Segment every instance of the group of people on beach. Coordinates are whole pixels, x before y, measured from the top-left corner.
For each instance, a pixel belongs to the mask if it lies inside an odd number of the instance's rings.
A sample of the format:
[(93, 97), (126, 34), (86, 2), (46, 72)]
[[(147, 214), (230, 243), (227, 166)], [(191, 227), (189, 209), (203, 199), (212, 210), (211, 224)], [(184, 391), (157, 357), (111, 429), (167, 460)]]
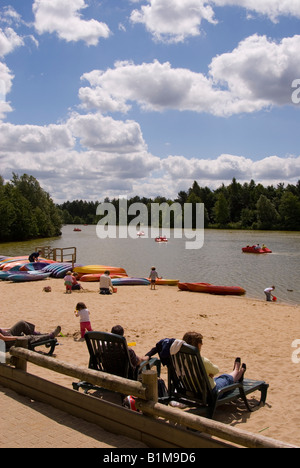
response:
[[(99, 282), (99, 293), (102, 295), (111, 295), (114, 291), (114, 289), (110, 275), (110, 271), (106, 270), (100, 277)], [(74, 272), (68, 271), (64, 278), (64, 282), (66, 289), (66, 293), (69, 294), (74, 290), (79, 290), (84, 288), (78, 283), (78, 273)], [(150, 289), (155, 289), (156, 281), (159, 277), (155, 267), (153, 265), (149, 274), (150, 284)]]
[[(129, 356), (133, 368), (137, 369), (143, 361), (147, 361), (156, 354), (158, 354), (162, 364), (168, 366), (170, 363), (171, 355), (176, 354), (184, 343), (195, 347), (201, 353), (203, 342), (203, 337), (199, 332), (192, 331), (184, 334), (182, 340), (171, 338), (166, 338), (162, 339), (149, 351), (144, 356), (140, 357), (136, 354), (132, 348), (128, 347)], [(32, 344), (56, 338), (61, 332), (61, 327), (57, 326), (53, 332), (49, 333), (43, 333), (36, 331), (35, 325), (25, 321), (20, 321), (8, 329), (0, 329), (0, 339), (5, 342), (7, 350), (16, 343), (17, 337), (25, 336), (30, 344)], [(226, 386), (243, 380), (244, 374), (246, 370), (246, 364), (241, 362), (240, 356), (235, 359), (232, 372), (223, 374), (219, 376), (219, 368), (208, 359), (202, 356), (202, 359), (212, 390), (217, 391)], [(90, 320), (90, 313), (87, 307), (82, 301), (76, 304), (75, 312), (75, 316), (80, 318), (80, 324), (81, 338), (83, 339), (87, 331), (93, 331)], [(120, 325), (112, 326), (111, 333), (124, 336), (124, 328)]]

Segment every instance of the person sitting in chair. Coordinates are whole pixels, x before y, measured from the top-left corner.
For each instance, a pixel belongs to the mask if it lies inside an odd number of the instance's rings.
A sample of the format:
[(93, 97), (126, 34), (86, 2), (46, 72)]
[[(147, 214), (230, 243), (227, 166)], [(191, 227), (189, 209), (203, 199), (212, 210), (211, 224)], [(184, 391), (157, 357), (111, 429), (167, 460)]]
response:
[[(206, 358), (201, 355), (203, 362), (204, 366), (208, 376), (210, 384), (213, 390), (213, 391), (217, 391), (226, 386), (234, 384), (236, 382), (240, 382), (243, 380), (244, 374), (246, 370), (246, 363), (241, 365), (241, 361), (239, 357), (235, 359), (233, 370), (230, 374), (223, 374), (217, 377), (215, 377), (219, 372), (219, 368)], [(203, 337), (200, 333), (194, 332), (187, 332), (183, 337), (183, 342), (195, 347), (199, 350), (199, 353), (201, 353), (203, 342)]]
[[(128, 347), (128, 349), (130, 360), (132, 365), (135, 369), (147, 358), (137, 356), (133, 349), (130, 347)], [(122, 336), (124, 336), (124, 330), (122, 326), (121, 325), (117, 325), (113, 327), (112, 326), (111, 333), (116, 334)]]
[(28, 338), (29, 344), (33, 343), (32, 344), (56, 338), (61, 331), (61, 327), (57, 326), (55, 330), (51, 333), (40, 333), (35, 331), (35, 325), (25, 321), (18, 321), (15, 325), (8, 329), (0, 328), (0, 339), (6, 343), (6, 350), (10, 349), (15, 343), (18, 338), (24, 336)]

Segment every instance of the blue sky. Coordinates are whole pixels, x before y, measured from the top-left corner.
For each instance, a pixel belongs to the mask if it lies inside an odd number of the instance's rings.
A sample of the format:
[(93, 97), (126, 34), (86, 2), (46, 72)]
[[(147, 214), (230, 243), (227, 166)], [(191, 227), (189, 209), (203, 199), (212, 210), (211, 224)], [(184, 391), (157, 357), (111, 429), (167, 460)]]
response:
[(33, 175), (57, 203), (74, 199), (101, 200), (105, 197), (162, 195), (174, 199), (180, 190), (187, 190), (195, 180), (201, 185), (213, 189), (230, 183), (233, 177), (242, 183), (254, 180), (268, 186), (282, 182), (295, 184), (300, 178), (299, 128), (300, 94), (300, 0), (112, 0), (2, 0), (0, 8), (0, 174), (8, 181), (14, 173)]

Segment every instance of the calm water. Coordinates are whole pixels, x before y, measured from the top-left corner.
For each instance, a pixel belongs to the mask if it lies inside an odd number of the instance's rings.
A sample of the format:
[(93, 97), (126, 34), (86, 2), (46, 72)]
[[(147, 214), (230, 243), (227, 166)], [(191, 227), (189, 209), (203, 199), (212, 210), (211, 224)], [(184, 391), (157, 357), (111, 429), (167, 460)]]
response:
[[(144, 237), (133, 239), (99, 239), (96, 234), (96, 226), (80, 226), (82, 232), (73, 232), (74, 226), (63, 226), (61, 237), (34, 241), (0, 244), (0, 255), (6, 255), (13, 256), (30, 254), (36, 246), (67, 247), (77, 247), (77, 263), (84, 264), (100, 264), (124, 267), (130, 276), (142, 277), (147, 276), (152, 265), (156, 266), (159, 274), (165, 278), (171, 278), (186, 282), (208, 282), (221, 285), (237, 285), (245, 288), (249, 297), (264, 299), (263, 289), (268, 286), (276, 285), (275, 294), (280, 302), (288, 302), (294, 304), (300, 304), (300, 233), (290, 232), (206, 230), (205, 235), (204, 246), (197, 250), (189, 250), (185, 249), (186, 238), (171, 238), (167, 244), (158, 244), (153, 239)], [(259, 255), (242, 253), (241, 248), (246, 245), (266, 244), (274, 253)]]

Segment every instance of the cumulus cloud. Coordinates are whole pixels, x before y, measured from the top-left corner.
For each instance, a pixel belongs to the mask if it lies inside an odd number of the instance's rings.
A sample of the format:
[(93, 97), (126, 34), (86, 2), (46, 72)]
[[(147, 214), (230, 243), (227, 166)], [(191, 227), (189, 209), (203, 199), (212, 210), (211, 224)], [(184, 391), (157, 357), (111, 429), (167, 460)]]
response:
[(259, 109), (263, 104), (275, 105), (291, 104), (291, 85), (295, 77), (300, 76), (300, 62), (294, 58), (298, 56), (300, 49), (300, 35), (288, 38), (284, 38), (279, 42), (273, 41), (265, 36), (252, 35), (240, 43), (236, 49), (229, 53), (218, 56), (213, 59), (210, 65), (210, 74), (215, 82), (226, 85), (233, 95), (239, 98), (240, 102), (247, 101)]
[(96, 109), (101, 112), (128, 112), (131, 107), (132, 102), (136, 102), (143, 110), (152, 111), (162, 111), (168, 109), (209, 113), (216, 116), (229, 116), (234, 114), (255, 112), (270, 106), (291, 104), (291, 86), (295, 77), (300, 76), (300, 62), (294, 59), (300, 54), (300, 36), (285, 38), (279, 43), (264, 36), (253, 35), (240, 42), (236, 49), (228, 53), (222, 54), (214, 58), (209, 66), (208, 74), (197, 73), (185, 68), (173, 68), (169, 62), (160, 63), (156, 60), (152, 63), (144, 63), (139, 65), (126, 61), (115, 63), (115, 68), (104, 71), (95, 70), (82, 76), (82, 80), (89, 82), (90, 86), (80, 88), (79, 95), (84, 109)]
[(13, 76), (6, 64), (0, 62), (0, 122), (5, 117), (7, 113), (12, 111), (11, 105), (10, 104), (7, 100), (7, 95), (10, 91), (12, 86)]
[(82, 146), (89, 149), (95, 149), (99, 151), (106, 151), (109, 153), (134, 153), (146, 150), (146, 147), (139, 124), (133, 121), (119, 121), (115, 120), (110, 117), (105, 117), (99, 114), (89, 114), (85, 115), (75, 114), (69, 119), (67, 125), (75, 136), (80, 140)]
[(105, 38), (109, 37), (110, 33), (109, 27), (104, 23), (94, 19), (86, 20), (82, 19), (80, 12), (88, 6), (84, 0), (34, 0), (33, 9), (35, 17), (35, 27), (39, 34), (48, 33), (56, 33), (60, 39), (66, 40), (67, 42), (83, 40), (88, 45), (97, 45), (100, 38)]
[(171, 42), (181, 42), (188, 36), (196, 36), (200, 34), (200, 27), (202, 20), (206, 20), (211, 23), (215, 23), (213, 9), (206, 1), (200, 0), (151, 0), (149, 5), (142, 5), (140, 10), (133, 10), (130, 18), (133, 23), (140, 23), (145, 24), (147, 30), (152, 33), (156, 40)]
[(69, 149), (74, 146), (75, 141), (70, 131), (63, 125), (36, 126), (32, 125), (15, 125), (8, 123), (0, 123), (0, 144), (1, 152), (18, 153), (17, 152), (35, 154), (33, 153), (47, 152), (50, 147), (54, 151), (61, 148)]
[(132, 23), (142, 23), (153, 36), (155, 40), (170, 42), (179, 42), (183, 41), (187, 38), (201, 34), (201, 25), (203, 20), (213, 24), (217, 24), (217, 19), (213, 8), (217, 7), (234, 6), (243, 8), (248, 11), (267, 16), (272, 21), (277, 21), (280, 16), (293, 16), (299, 18), (300, 14), (299, 0), (192, 0), (148, 0), (146, 5), (142, 5), (139, 9), (134, 9), (131, 14), (131, 19)]

